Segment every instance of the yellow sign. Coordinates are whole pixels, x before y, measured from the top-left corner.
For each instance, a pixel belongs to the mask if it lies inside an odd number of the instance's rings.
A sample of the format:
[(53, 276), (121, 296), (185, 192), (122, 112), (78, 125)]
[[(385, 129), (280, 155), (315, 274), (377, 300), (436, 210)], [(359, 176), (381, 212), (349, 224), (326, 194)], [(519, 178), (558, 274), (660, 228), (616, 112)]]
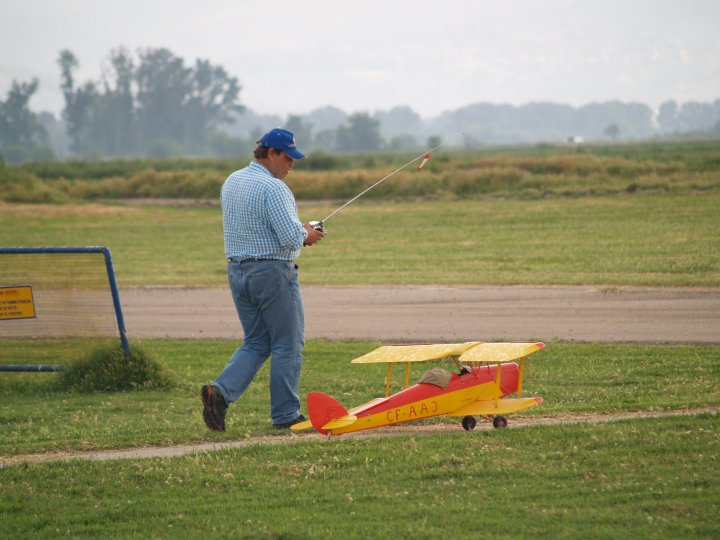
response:
[(32, 286), (21, 286), (17, 287), (0, 287), (0, 320), (22, 319), (35, 318), (36, 316), (32, 290)]

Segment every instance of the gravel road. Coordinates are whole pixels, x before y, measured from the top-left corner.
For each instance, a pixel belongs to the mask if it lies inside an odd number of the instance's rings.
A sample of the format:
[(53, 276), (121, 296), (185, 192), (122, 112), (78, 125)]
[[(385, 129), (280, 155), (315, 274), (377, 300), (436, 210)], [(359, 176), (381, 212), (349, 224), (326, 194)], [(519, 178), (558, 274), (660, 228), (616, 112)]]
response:
[[(528, 340), (553, 340), (652, 343), (720, 343), (720, 289), (668, 288), (520, 287), (439, 287), (432, 286), (383, 287), (303, 287), (307, 338), (360, 339), (394, 342)], [(129, 337), (214, 338), (241, 339), (242, 331), (227, 288), (149, 287), (145, 288), (123, 288), (120, 293)]]

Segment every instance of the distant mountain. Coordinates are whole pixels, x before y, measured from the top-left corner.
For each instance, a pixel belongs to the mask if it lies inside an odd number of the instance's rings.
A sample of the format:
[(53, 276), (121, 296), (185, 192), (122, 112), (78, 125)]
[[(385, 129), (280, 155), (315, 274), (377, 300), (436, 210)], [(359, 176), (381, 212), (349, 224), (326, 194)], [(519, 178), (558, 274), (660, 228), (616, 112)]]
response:
[[(373, 112), (372, 117), (379, 122), (380, 133), (389, 149), (423, 145), (429, 137), (438, 137), (447, 144), (465, 146), (500, 144), (520, 144), (574, 140), (627, 139), (642, 139), (674, 133), (720, 131), (720, 98), (712, 103), (688, 102), (680, 105), (671, 100), (663, 104), (657, 114), (646, 104), (615, 101), (588, 104), (577, 108), (567, 105), (549, 102), (535, 102), (518, 106), (488, 103), (474, 103), (426, 120), (408, 106), (401, 106)], [(343, 125), (351, 114), (328, 105), (304, 115), (294, 115), (316, 136), (321, 136), (328, 140), (328, 133)], [(283, 124), (284, 118), (272, 115), (258, 115), (247, 109), (228, 130), (232, 134), (243, 137)]]

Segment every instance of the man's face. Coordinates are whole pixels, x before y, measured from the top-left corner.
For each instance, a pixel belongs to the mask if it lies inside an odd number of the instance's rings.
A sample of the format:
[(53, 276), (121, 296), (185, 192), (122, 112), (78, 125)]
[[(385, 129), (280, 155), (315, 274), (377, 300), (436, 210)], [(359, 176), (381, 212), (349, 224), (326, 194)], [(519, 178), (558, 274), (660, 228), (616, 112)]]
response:
[(268, 168), (273, 176), (279, 179), (284, 179), (293, 167), (295, 162), (293, 158), (289, 156), (286, 152), (274, 149), (271, 149), (268, 155), (269, 164)]

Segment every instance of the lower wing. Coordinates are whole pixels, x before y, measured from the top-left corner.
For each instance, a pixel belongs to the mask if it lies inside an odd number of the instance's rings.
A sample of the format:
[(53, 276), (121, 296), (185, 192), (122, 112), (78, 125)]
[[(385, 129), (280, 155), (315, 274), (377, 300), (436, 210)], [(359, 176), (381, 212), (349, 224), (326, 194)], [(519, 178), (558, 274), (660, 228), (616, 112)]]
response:
[(447, 414), (450, 416), (482, 415), (489, 415), (508, 414), (539, 405), (542, 403), (543, 399), (539, 396), (534, 398), (510, 398), (495, 400), (490, 400), (476, 401), (453, 411)]

